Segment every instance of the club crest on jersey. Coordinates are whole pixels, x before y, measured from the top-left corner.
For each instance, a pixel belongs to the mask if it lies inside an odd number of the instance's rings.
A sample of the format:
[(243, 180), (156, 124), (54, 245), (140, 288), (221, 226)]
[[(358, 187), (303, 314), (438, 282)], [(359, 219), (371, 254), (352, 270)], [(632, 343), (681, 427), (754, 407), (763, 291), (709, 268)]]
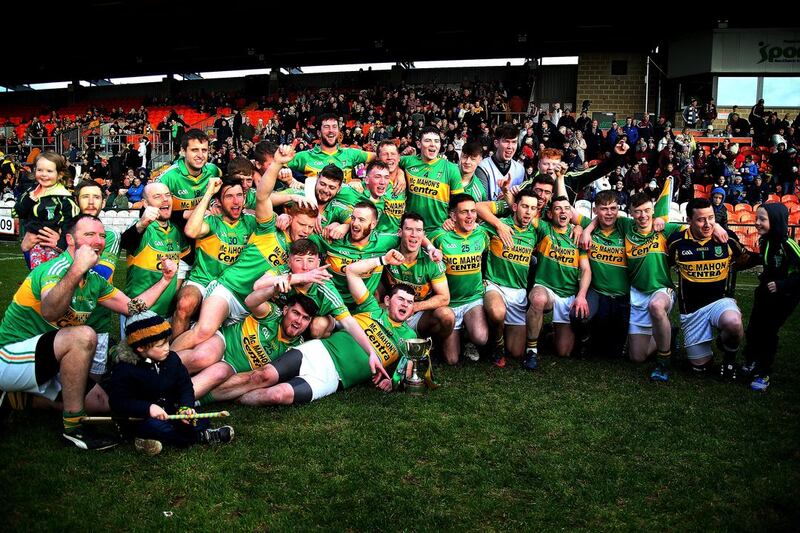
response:
[(715, 246), (714, 250), (715, 256), (720, 257), (724, 256), (723, 255), (723, 250), (722, 246)]

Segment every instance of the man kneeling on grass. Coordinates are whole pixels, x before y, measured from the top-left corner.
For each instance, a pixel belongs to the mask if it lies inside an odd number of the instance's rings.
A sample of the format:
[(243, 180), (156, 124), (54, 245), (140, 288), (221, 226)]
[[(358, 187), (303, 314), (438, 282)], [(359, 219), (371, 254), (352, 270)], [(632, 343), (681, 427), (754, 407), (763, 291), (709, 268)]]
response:
[[(371, 379), (377, 388), (386, 391), (391, 390), (392, 382), (384, 367), (393, 364), (399, 359), (404, 339), (415, 338), (416, 334), (405, 322), (412, 313), (415, 293), (412, 287), (402, 283), (392, 286), (384, 297), (385, 310), (367, 289), (362, 277), (370, 271), (386, 265), (400, 265), (405, 258), (398, 250), (391, 250), (383, 256), (361, 260), (348, 265), (345, 270), (349, 290), (356, 304), (354, 317), (366, 333), (371, 345), (371, 355), (346, 331), (337, 331), (326, 339), (310, 341), (288, 351), (279, 359), (259, 370), (234, 376), (211, 392), (216, 400), (238, 399), (240, 403), (251, 405), (279, 405), (304, 404), (334, 393), (340, 388), (348, 388)], [(379, 354), (380, 359), (374, 358), (374, 353)]]

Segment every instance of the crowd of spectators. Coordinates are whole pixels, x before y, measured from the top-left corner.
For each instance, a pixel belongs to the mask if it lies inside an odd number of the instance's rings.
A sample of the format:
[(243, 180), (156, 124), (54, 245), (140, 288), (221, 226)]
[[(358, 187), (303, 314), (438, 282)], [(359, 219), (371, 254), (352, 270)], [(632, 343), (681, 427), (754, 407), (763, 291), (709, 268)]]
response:
[[(255, 144), (263, 139), (284, 145), (298, 139), (297, 151), (312, 149), (319, 138), (313, 118), (328, 112), (340, 117), (343, 145), (372, 150), (383, 140), (393, 140), (401, 151), (416, 144), (421, 127), (435, 125), (444, 133), (442, 156), (456, 163), (466, 142), (479, 141), (486, 157), (493, 155), (493, 125), (505, 122), (517, 123), (521, 130), (516, 157), (531, 176), (535, 172), (538, 156), (543, 147), (563, 150), (564, 160), (574, 172), (604, 158), (622, 136), (631, 147), (626, 163), (585, 189), (574, 193), (591, 201), (599, 190), (618, 190), (623, 207), (630, 196), (643, 191), (657, 197), (667, 176), (674, 177), (675, 202), (685, 202), (694, 196), (695, 185), (713, 185), (714, 196), (722, 195), (721, 202), (759, 204), (771, 194), (793, 194), (799, 176), (797, 151), (800, 146), (800, 118), (781, 117), (765, 109), (763, 100), (755, 104), (745, 120), (736, 108), (728, 117), (725, 129), (713, 130), (718, 114), (713, 100), (700, 106), (695, 98), (681, 113), (685, 127), (676, 131), (666, 116), (624, 117), (604, 129), (584, 108), (579, 112), (557, 103), (525, 113), (512, 113), (509, 104), (510, 96), (501, 84), (474, 84), (469, 87), (423, 86), (320, 91), (305, 90), (261, 100), (256, 106), (262, 112), (255, 121), (234, 107), (230, 115), (219, 115), (213, 126), (214, 136), (209, 160), (225, 171), (229, 162), (240, 154), (253, 160)], [(90, 109), (80, 120), (82, 124), (110, 123), (111, 139), (103, 149), (113, 155), (102, 159), (100, 135), (89, 134), (82, 150), (73, 144), (66, 153), (72, 177), (90, 177), (106, 184), (110, 207), (137, 206), (136, 191), (149, 179), (151, 138), (171, 145), (177, 157), (180, 139), (189, 125), (173, 109), (150, 131), (146, 106), (137, 109)], [(188, 93), (172, 99), (147, 99), (146, 105), (190, 105), (207, 112), (242, 103), (235, 95), (213, 93)], [(4, 192), (18, 194), (30, 180), (13, 174), (5, 165), (2, 176)], [(50, 120), (60, 128), (71, 123), (53, 114)], [(741, 137), (752, 137), (753, 146), (735, 141)], [(35, 118), (29, 129), (34, 133), (39, 121)], [(23, 165), (17, 172), (29, 172)]]

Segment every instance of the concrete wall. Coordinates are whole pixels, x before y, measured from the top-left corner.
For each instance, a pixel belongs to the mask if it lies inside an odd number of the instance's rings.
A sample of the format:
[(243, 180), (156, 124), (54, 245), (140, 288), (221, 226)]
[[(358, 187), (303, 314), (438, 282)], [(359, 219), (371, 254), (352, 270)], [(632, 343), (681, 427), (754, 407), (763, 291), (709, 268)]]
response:
[[(577, 92), (576, 101), (578, 106), (585, 98), (592, 101), (590, 112), (615, 112), (623, 121), (625, 116), (632, 116), (643, 111), (645, 103), (645, 88), (646, 56), (642, 54), (584, 54), (579, 57), (577, 80)], [(627, 60), (627, 75), (611, 75), (611, 68), (612, 60)], [(655, 104), (651, 101), (649, 106), (652, 113)]]

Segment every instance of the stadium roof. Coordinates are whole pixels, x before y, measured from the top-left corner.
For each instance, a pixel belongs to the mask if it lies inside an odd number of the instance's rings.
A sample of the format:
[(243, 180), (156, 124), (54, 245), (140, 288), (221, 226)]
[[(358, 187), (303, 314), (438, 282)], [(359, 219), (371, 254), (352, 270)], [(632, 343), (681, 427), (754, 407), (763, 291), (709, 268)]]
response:
[[(537, 17), (512, 10), (487, 17), (463, 13), (464, 6), (456, 6), (445, 15), (420, 13), (419, 19), (399, 8), (395, 24), (376, 12), (374, 18), (355, 3), (351, 8), (336, 3), (324, 8), (291, 6), (299, 12), (276, 13), (285, 7), (253, 8), (254, 3), (232, 0), (220, 5), (187, 4), (146, 0), (137, 2), (89, 0), (85, 2), (61, 3), (63, 7), (49, 9), (47, 17), (35, 17), (9, 30), (20, 51), (16, 54), (8, 47), (0, 73), (0, 85), (8, 86), (68, 80), (101, 80), (130, 76), (177, 74), (211, 71), (340, 64), (513, 57), (573, 56), (588, 52), (642, 52), (650, 50), (686, 27), (686, 13), (631, 20), (605, 10), (594, 16), (574, 10), (549, 13), (541, 6)], [(692, 32), (716, 28), (719, 16), (693, 15)], [(747, 27), (753, 20), (730, 21), (731, 27)], [(367, 13), (367, 18), (362, 23), (351, 12)]]

